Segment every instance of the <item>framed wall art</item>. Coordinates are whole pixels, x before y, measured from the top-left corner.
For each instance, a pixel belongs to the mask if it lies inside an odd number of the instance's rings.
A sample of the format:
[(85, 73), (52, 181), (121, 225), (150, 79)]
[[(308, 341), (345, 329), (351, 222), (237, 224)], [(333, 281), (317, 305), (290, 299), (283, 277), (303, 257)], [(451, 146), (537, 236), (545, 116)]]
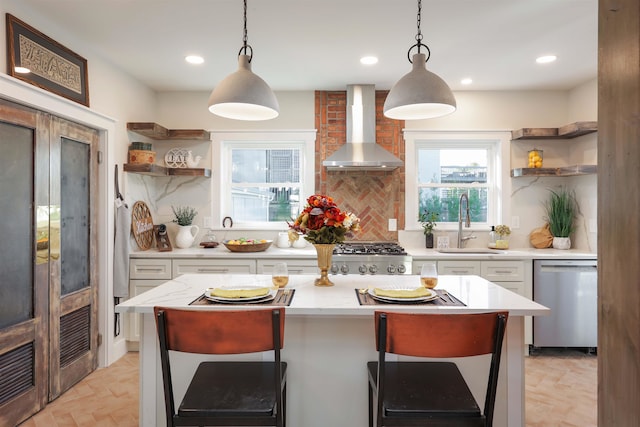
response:
[(87, 60), (12, 15), (7, 13), (6, 17), (7, 39), (7, 71), (9, 75), (89, 107), (89, 99), (87, 75)]

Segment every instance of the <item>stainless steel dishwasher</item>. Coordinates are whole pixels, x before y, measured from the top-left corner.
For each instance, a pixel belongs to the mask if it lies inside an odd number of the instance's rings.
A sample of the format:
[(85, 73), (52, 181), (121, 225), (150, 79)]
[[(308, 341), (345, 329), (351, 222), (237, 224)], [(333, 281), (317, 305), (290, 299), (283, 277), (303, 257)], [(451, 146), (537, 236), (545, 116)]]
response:
[(593, 260), (534, 260), (533, 300), (551, 309), (551, 314), (547, 316), (534, 316), (533, 321), (533, 347), (574, 347), (597, 348), (597, 260)]

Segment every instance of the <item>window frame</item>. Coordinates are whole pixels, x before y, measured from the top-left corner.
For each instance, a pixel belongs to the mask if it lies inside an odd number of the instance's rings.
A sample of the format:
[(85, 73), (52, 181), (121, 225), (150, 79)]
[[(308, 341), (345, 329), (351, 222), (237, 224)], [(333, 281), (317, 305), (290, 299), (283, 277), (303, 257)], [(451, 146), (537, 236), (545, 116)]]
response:
[[(466, 230), (479, 231), (487, 231), (491, 225), (503, 223), (509, 217), (510, 211), (509, 204), (505, 202), (510, 192), (509, 167), (510, 155), (509, 151), (511, 134), (509, 131), (471, 131), (467, 132), (453, 131), (423, 131), (404, 130), (406, 157), (405, 166), (405, 231), (423, 231), (417, 215), (418, 209), (419, 190), (418, 175), (418, 150), (423, 149), (461, 148), (490, 148), (487, 167), (488, 199), (487, 223), (471, 223), (471, 228)], [(438, 223), (438, 231), (457, 231), (457, 222)], [(460, 184), (455, 187), (473, 187), (473, 184)]]
[[(231, 169), (232, 163), (231, 154), (233, 148), (279, 149), (300, 148), (300, 189), (301, 207), (309, 195), (313, 194), (315, 187), (315, 151), (316, 129), (312, 130), (272, 131), (211, 131), (212, 149), (212, 165), (217, 165), (212, 172), (212, 191), (211, 208), (213, 229), (220, 229), (224, 217), (231, 216)], [(249, 222), (234, 222), (233, 226), (234, 230), (282, 230), (287, 228), (286, 221), (270, 222), (261, 221)]]

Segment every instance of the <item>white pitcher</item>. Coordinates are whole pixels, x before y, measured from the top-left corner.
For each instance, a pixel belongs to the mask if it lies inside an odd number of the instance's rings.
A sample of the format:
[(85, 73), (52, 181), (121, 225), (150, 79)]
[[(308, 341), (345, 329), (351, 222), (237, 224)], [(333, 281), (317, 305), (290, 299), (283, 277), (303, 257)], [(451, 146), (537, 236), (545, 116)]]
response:
[[(195, 237), (199, 231), (199, 227), (196, 225), (187, 225), (185, 226), (178, 226), (179, 228), (178, 232), (176, 236), (175, 243), (178, 248), (189, 248), (194, 243)], [(195, 234), (193, 231), (195, 228)]]
[(277, 237), (276, 246), (280, 248), (287, 248), (291, 245), (289, 240), (288, 233), (289, 232), (279, 232)]

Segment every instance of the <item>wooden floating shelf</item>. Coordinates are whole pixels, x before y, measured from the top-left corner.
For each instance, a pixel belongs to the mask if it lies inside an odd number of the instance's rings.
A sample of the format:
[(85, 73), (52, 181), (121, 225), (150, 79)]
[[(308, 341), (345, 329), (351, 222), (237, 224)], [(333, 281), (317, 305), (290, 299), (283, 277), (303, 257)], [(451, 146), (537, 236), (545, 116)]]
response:
[(524, 128), (512, 131), (512, 140), (524, 140), (547, 139), (570, 139), (592, 133), (597, 132), (597, 121), (585, 121), (583, 122), (577, 122), (556, 128)]
[(123, 166), (123, 170), (127, 172), (159, 177), (162, 176), (178, 176), (211, 177), (211, 170), (204, 168), (168, 168), (154, 164), (135, 164), (125, 163)]
[(174, 130), (165, 128), (153, 122), (127, 122), (127, 129), (130, 131), (149, 138), (157, 140), (189, 140), (210, 141), (210, 132), (204, 130), (194, 129), (176, 129)]
[(511, 177), (515, 178), (520, 177), (535, 177), (554, 176), (558, 177), (575, 176), (593, 174), (597, 173), (597, 165), (574, 165), (572, 166), (568, 166), (556, 168), (517, 168), (511, 170)]

